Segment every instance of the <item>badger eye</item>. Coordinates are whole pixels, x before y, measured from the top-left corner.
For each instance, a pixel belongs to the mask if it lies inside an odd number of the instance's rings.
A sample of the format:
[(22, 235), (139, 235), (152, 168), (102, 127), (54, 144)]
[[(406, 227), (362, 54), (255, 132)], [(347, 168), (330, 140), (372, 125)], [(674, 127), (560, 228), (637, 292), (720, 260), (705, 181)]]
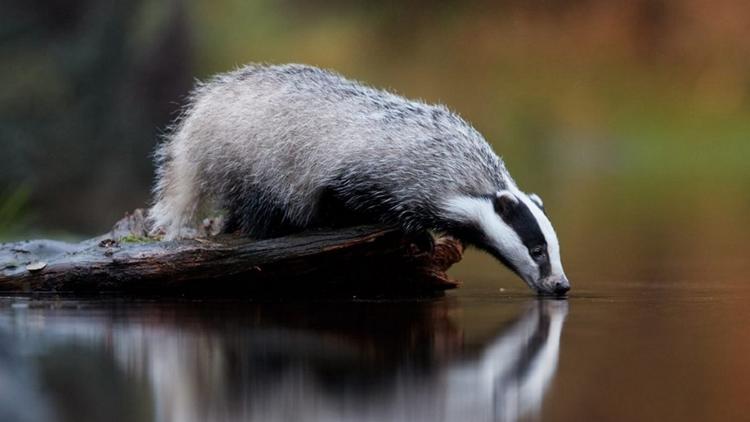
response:
[(543, 257), (546, 252), (544, 247), (542, 246), (536, 246), (532, 248), (529, 250), (531, 257), (535, 259), (539, 259)]

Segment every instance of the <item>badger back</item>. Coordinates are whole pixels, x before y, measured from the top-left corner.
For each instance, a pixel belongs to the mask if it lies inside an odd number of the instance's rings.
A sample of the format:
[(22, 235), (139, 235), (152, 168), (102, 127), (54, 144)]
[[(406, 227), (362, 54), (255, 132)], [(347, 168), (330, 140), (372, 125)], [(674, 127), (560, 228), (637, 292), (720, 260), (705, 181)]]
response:
[(251, 65), (215, 78), (197, 88), (183, 117), (165, 148), (172, 160), (184, 161), (194, 168), (197, 197), (203, 200), (221, 201), (247, 191), (256, 192), (253, 200), (282, 207), (290, 221), (305, 225), (314, 215), (319, 196), (325, 188), (334, 185), (360, 207), (387, 207), (395, 219), (433, 206), (440, 198), (453, 193), (481, 194), (495, 191), (504, 186), (507, 175), (501, 162), (477, 131), (447, 108), (409, 100), (385, 91), (373, 89), (330, 72), (302, 65), (266, 66)]

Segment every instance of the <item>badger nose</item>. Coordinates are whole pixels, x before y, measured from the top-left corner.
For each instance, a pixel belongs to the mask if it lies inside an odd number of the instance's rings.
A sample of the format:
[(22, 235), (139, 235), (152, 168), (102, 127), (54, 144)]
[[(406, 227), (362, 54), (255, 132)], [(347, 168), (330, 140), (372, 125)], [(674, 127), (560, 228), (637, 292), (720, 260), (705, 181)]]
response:
[(570, 284), (567, 278), (563, 278), (560, 280), (555, 282), (555, 283), (553, 287), (554, 294), (558, 296), (561, 296), (567, 293), (570, 289)]
[(564, 284), (560, 282), (556, 282), (554, 288), (554, 294), (560, 296), (564, 295), (565, 294), (570, 290), (570, 286), (568, 284)]

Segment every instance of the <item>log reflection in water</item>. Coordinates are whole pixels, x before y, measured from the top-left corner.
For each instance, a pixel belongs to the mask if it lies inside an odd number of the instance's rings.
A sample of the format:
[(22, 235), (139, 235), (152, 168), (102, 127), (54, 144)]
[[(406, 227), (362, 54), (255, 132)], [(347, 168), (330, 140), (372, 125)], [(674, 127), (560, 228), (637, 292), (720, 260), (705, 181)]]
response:
[[(0, 416), (22, 414), (29, 409), (79, 420), (120, 412), (115, 420), (152, 417), (158, 420), (432, 420), (504, 420), (538, 412), (547, 387), (555, 372), (562, 326), (567, 312), (566, 301), (533, 301), (479, 350), (468, 350), (452, 314), (460, 304), (444, 300), (418, 303), (237, 304), (124, 305), (85, 310), (59, 310), (44, 306), (27, 308), (0, 307), (0, 379), (20, 394), (0, 398)], [(71, 405), (83, 395), (87, 403)]]

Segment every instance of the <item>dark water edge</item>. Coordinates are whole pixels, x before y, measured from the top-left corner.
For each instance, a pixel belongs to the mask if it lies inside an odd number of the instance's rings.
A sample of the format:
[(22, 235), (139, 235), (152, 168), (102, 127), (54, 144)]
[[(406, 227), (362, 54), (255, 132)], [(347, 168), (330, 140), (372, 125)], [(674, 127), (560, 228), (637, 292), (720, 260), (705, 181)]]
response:
[(679, 283), (679, 291), (669, 282), (603, 282), (595, 289), (580, 288), (566, 300), (537, 299), (521, 289), (500, 290), (498, 284), (477, 280), (442, 298), (392, 301), (334, 301), (254, 302), (236, 299), (202, 300), (42, 297), (3, 297), (0, 301), (0, 421), (175, 420), (366, 420), (442, 421), (465, 420), (673, 420), (742, 419), (750, 386), (748, 289), (743, 283)]

